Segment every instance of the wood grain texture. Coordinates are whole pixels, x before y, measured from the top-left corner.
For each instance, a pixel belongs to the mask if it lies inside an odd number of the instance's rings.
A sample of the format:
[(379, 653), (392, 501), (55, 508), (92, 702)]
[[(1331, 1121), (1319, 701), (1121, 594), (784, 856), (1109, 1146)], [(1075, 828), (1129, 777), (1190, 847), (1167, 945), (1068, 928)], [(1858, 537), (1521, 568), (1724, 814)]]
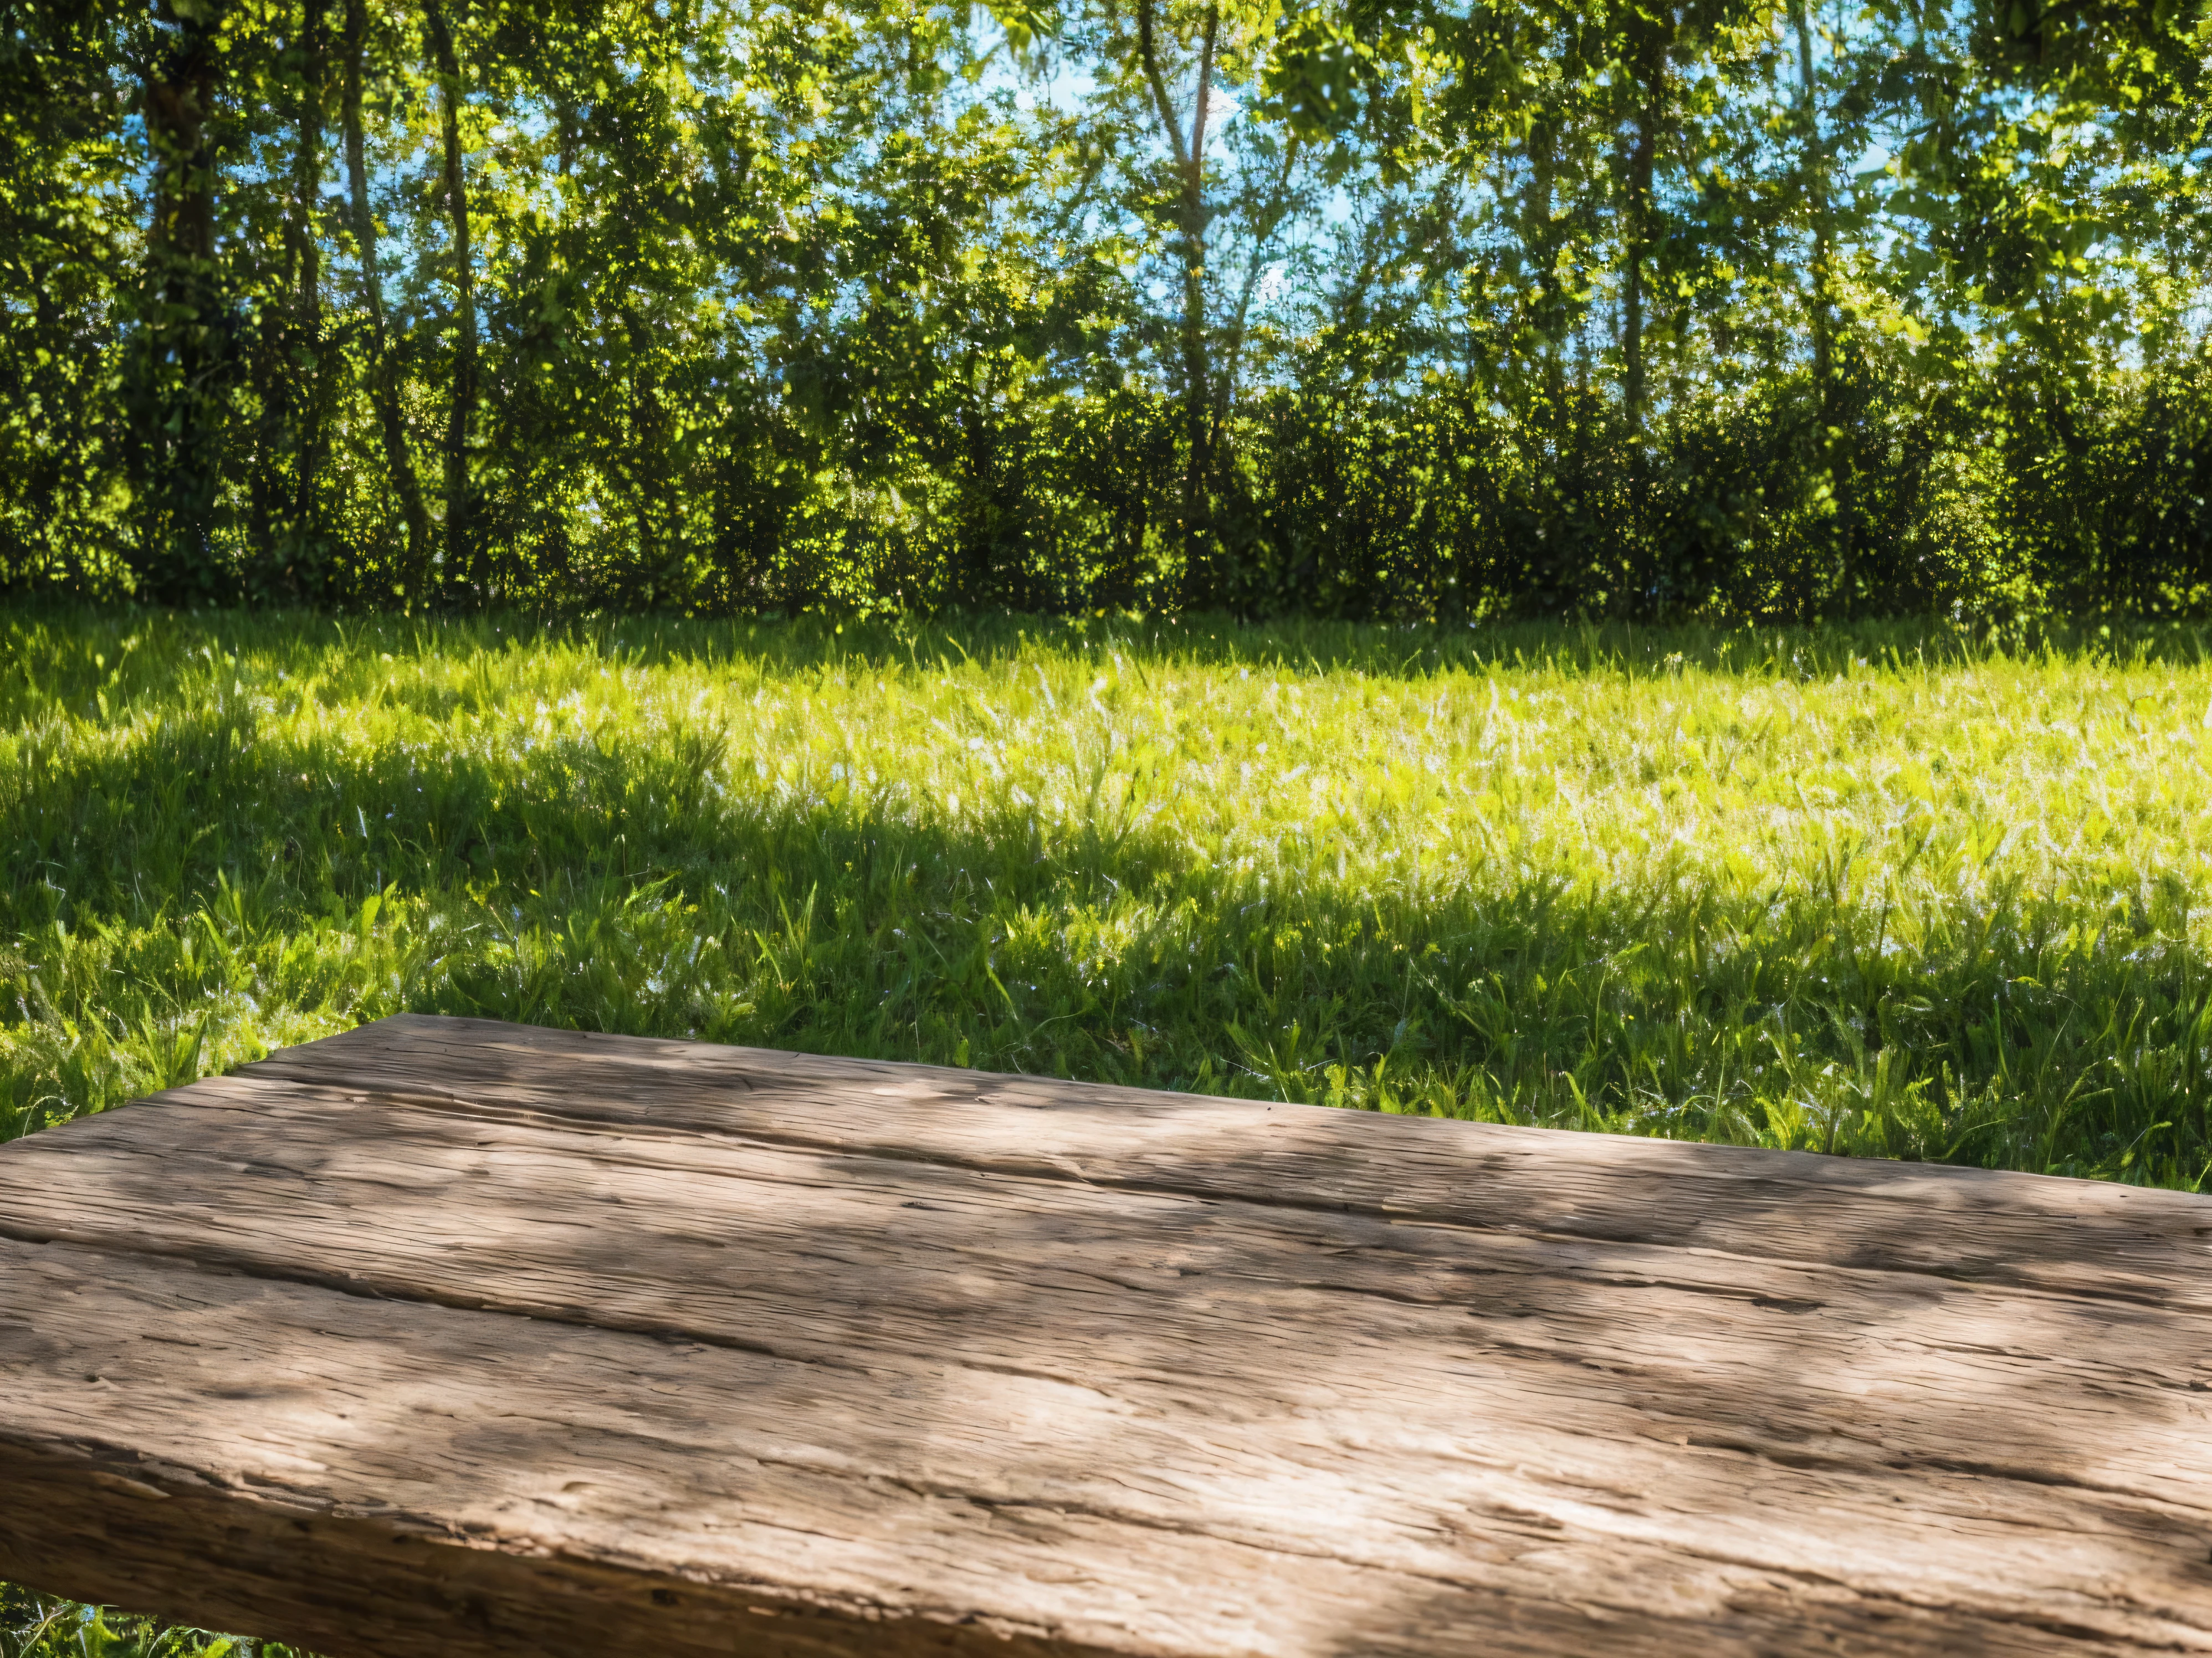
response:
[(364, 1655), (470, 1652), (1375, 1654), (2134, 1653), (2212, 1650), (2212, 1201), (2081, 1182), (1370, 1116), (893, 1066), (405, 1017), (0, 1149), (0, 1575)]

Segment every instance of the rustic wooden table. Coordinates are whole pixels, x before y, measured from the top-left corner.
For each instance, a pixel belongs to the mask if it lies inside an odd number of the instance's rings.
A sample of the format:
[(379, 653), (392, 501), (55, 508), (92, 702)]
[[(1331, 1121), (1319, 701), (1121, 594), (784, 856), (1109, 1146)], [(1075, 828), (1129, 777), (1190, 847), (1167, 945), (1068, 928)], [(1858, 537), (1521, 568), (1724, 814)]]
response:
[(1446, 1654), (2144, 1653), (2212, 1648), (2212, 1199), (2072, 1181), (1341, 1113), (408, 1016), (0, 1149), (0, 1576), (350, 1654)]

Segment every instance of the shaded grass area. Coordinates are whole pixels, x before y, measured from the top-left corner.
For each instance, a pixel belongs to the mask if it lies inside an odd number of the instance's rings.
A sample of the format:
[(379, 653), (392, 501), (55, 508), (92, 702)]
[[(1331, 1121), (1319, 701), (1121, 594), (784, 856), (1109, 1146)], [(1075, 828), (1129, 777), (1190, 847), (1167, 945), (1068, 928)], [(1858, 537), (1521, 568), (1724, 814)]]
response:
[[(2212, 988), (2204, 948), (2212, 671), (2197, 633), (1981, 643), (1941, 630), (1869, 628), (1805, 635), (1050, 624), (356, 623), (298, 616), (0, 615), (0, 1138), (12, 1137), (395, 1011), (429, 1011), (1468, 1118), (2028, 1169), (2202, 1189), (2212, 1159), (2203, 1101)], [(218, 1637), (4, 1591), (0, 1658), (228, 1652)]]

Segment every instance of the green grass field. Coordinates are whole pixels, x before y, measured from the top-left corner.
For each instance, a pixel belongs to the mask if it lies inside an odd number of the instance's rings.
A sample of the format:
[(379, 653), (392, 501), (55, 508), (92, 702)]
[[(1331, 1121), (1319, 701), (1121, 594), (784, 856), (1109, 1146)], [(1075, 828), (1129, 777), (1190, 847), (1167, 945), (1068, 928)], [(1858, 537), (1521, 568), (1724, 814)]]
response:
[[(1127, 624), (506, 623), (22, 613), (0, 617), (0, 1139), (25, 1133), (389, 1012), (413, 1009), (1496, 1121), (2009, 1167), (2202, 1189), (2212, 1166), (2206, 1114), (2212, 672), (2204, 636), (2178, 631), (2004, 653), (1923, 628), (1731, 635)], [(19, 1596), (1, 1617), (0, 1658), (17, 1658), (29, 1618)], [(78, 1651), (74, 1627), (27, 1650)]]
[(18, 1133), (407, 1008), (1483, 1119), (1980, 1163), (2197, 1187), (2211, 1159), (2200, 1079), (2212, 1017), (2202, 904), (2212, 841), (2212, 671), (2191, 636), (2111, 653), (1989, 654), (1901, 632), (1687, 635), (980, 624), (942, 629), (629, 623), (540, 633), (486, 623), (19, 616), (0, 621), (0, 838), (12, 878), (0, 899), (0, 1137)]

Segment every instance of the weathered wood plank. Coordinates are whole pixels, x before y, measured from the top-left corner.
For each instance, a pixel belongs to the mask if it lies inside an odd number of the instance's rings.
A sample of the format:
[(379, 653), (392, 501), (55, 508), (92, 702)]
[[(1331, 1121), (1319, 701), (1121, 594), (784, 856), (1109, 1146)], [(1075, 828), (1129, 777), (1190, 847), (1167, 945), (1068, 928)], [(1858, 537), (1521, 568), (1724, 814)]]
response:
[(465, 1104), (471, 1116), (512, 1109), (633, 1131), (708, 1132), (1097, 1184), (1352, 1211), (1508, 1230), (1632, 1241), (1837, 1266), (1884, 1268), (2212, 1309), (2212, 1226), (2206, 1200), (2181, 1193), (2014, 1174), (1327, 1111), (920, 1066), (514, 1027), (488, 1022), (401, 1017), (282, 1054), (248, 1072), (343, 1088), (373, 1076), (380, 1096)]
[(2200, 1300), (2212, 1202), (2062, 1182), (1422, 1123), (757, 1053), (394, 1020), (0, 1151), (0, 1569), (75, 1594), (152, 1593), (193, 1615), (368, 1653), (947, 1649), (1202, 1653), (2134, 1652), (2212, 1649), (2212, 1326)]

